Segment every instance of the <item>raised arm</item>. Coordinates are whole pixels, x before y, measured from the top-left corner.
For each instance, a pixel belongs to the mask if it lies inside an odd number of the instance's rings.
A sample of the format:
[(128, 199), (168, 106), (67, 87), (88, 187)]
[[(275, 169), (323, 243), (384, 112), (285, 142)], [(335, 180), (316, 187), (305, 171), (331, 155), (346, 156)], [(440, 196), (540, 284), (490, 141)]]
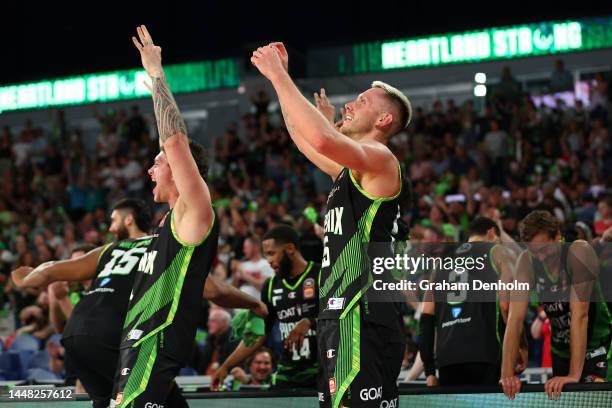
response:
[[(144, 25), (137, 28), (139, 40), (132, 36), (133, 42), (140, 53), (143, 66), (152, 80), (152, 94), (156, 119), (159, 135), (160, 148), (165, 152), (179, 195), (179, 200), (176, 205), (178, 216), (175, 222), (189, 225), (189, 228), (183, 228), (179, 225), (175, 225), (180, 238), (188, 242), (199, 242), (209, 228), (213, 217), (210, 193), (206, 184), (200, 175), (195, 161), (191, 152), (185, 124), (166, 80), (161, 62), (161, 47), (155, 46), (152, 39)], [(183, 214), (187, 214), (187, 218), (183, 220)]]
[[(302, 133), (297, 129), (293, 122), (293, 117), (280, 105), (286, 127), (290, 136), (298, 148), (314, 165), (334, 179), (338, 176), (342, 169), (342, 165), (337, 163), (316, 151), (306, 139)], [(286, 72), (288, 69), (288, 55), (283, 43), (277, 42), (271, 44), (277, 49), (283, 66)], [(333, 109), (328, 102), (325, 107), (329, 106)]]
[(52, 261), (43, 263), (36, 268), (22, 266), (12, 271), (11, 275), (12, 279), (16, 286), (20, 288), (29, 287), (44, 287), (53, 282), (60, 281), (79, 281), (91, 279), (95, 276), (96, 269), (99, 258), (106, 246), (102, 246), (91, 251), (86, 254), (74, 259), (59, 261)]
[(298, 132), (302, 134), (304, 138), (315, 151), (343, 167), (347, 167), (357, 171), (377, 174), (386, 172), (395, 168), (396, 162), (392, 153), (387, 147), (379, 143), (359, 143), (337, 131), (332, 123), (303, 96), (285, 69), (279, 52), (275, 46), (269, 45), (257, 49), (253, 54), (251, 61), (263, 75), (270, 80), (277, 93), (281, 107), (286, 118), (289, 117), (291, 125)]

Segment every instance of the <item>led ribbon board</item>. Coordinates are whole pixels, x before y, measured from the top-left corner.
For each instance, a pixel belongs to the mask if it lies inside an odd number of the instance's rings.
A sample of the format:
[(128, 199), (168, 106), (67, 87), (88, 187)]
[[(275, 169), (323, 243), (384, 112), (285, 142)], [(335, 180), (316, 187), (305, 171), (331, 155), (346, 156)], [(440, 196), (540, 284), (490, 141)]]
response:
[(547, 55), (612, 47), (612, 17), (560, 22), (546, 22), (508, 27), (499, 27), (453, 34), (431, 36), (397, 41), (366, 43), (353, 46), (352, 61), (354, 65), (352, 70), (346, 64), (347, 58), (340, 57), (339, 73), (361, 73), (393, 69), (440, 66), (452, 64), (500, 60), (519, 57)]
[[(0, 112), (24, 109), (37, 109), (57, 106), (85, 104), (97, 102), (106, 102), (138, 98), (151, 95), (143, 81), (151, 82), (145, 71), (141, 69), (132, 69), (64, 78), (21, 84), (0, 87)], [(174, 94), (211, 90), (239, 86), (239, 72), (237, 59), (224, 59), (220, 60), (171, 65), (164, 68), (169, 85)]]

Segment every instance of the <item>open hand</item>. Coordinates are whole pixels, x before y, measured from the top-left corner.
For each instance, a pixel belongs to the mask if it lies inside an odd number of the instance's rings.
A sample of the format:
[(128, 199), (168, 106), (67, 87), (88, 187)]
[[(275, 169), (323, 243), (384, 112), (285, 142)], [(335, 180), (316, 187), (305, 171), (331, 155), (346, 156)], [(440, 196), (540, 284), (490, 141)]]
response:
[(506, 396), (507, 397), (512, 400), (516, 397), (516, 395), (520, 393), (521, 383), (518, 377), (513, 375), (509, 377), (502, 377), (500, 380), (500, 384), (502, 385), (503, 391)]
[(148, 74), (152, 78), (159, 78), (163, 76), (163, 69), (161, 63), (161, 47), (155, 46), (152, 39), (145, 26), (142, 25), (137, 28), (138, 39), (133, 36), (132, 40), (136, 47), (140, 52), (142, 64)]
[(565, 384), (572, 383), (578, 383), (580, 379), (576, 378), (567, 376), (555, 376), (547, 381), (545, 384), (545, 391), (548, 395), (550, 400), (551, 399), (557, 400), (559, 397)]
[(329, 101), (324, 88), (321, 88), (320, 93), (314, 93), (315, 105), (317, 109), (321, 112), (332, 125), (334, 124), (335, 113), (336, 109)]

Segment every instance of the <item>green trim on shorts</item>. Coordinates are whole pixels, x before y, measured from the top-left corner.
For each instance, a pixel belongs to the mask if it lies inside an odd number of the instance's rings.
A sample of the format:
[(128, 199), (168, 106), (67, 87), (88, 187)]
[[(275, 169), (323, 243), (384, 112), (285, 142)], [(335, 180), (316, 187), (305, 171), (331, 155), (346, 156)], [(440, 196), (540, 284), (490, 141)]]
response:
[(340, 330), (339, 347), (338, 345), (336, 364), (334, 372), (334, 377), (336, 381), (337, 387), (336, 393), (331, 396), (332, 402), (332, 408), (337, 408), (341, 405), (342, 398), (352, 382), (360, 370), (360, 306), (356, 305), (352, 311), (346, 315), (344, 319), (339, 320)]
[(145, 391), (148, 385), (153, 366), (156, 360), (157, 354), (157, 336), (152, 336), (142, 343), (139, 350), (137, 359), (130, 373), (125, 387), (123, 391), (125, 397), (122, 403), (118, 405), (119, 407), (124, 406), (128, 406), (129, 403), (134, 401), (137, 397)]

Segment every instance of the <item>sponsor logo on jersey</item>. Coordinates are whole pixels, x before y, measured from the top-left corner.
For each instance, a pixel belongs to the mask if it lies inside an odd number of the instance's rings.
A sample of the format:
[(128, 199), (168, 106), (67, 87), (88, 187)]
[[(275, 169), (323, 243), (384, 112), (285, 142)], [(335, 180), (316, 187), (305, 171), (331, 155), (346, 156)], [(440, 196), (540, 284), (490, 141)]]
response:
[(329, 310), (342, 310), (344, 305), (345, 298), (330, 298), (328, 299), (327, 308)]
[(111, 278), (105, 278), (100, 282), (100, 286), (103, 287), (108, 284), (111, 280)]
[(398, 400), (396, 397), (395, 399), (389, 400), (382, 400), (380, 404), (379, 408), (398, 408)]
[(303, 298), (306, 299), (310, 299), (314, 298), (315, 295), (314, 280), (313, 278), (309, 278), (305, 280), (303, 284)]
[(326, 357), (329, 359), (333, 358), (334, 356), (335, 358), (335, 349), (328, 349), (326, 352)]
[(381, 399), (382, 397), (382, 385), (381, 387), (375, 388), (365, 388), (360, 390), (360, 397), (362, 401), (367, 401)]
[(143, 333), (143, 331), (142, 330), (134, 329), (128, 333), (128, 337), (127, 340), (136, 340), (140, 339)]
[(289, 317), (292, 317), (296, 315), (296, 308), (294, 307), (290, 307), (292, 308), (284, 309), (277, 311), (278, 319), (281, 320), (285, 319)]
[(295, 299), (296, 295), (296, 292), (289, 292), (288, 294), (288, 298), (291, 299)]
[(344, 207), (337, 207), (329, 209), (325, 215), (324, 222), (324, 230), (326, 234), (333, 234), (341, 236), (343, 232), (342, 227), (342, 219)]
[(143, 254), (138, 267), (138, 271), (151, 275), (153, 274), (154, 264), (158, 251), (154, 250), (156, 251), (146, 252)]
[(331, 377), (333, 378), (330, 378), (328, 383), (329, 385), (329, 390), (332, 395), (336, 393), (336, 381), (335, 377)]
[(456, 253), (459, 254), (467, 252), (472, 248), (472, 244), (468, 243), (463, 243), (458, 249), (457, 247)]
[(453, 307), (451, 310), (451, 311), (453, 318), (457, 318), (460, 314), (462, 310), (462, 308), (460, 307)]
[(334, 186), (328, 195), (327, 202), (329, 202), (333, 196), (340, 188), (340, 186), (336, 186), (335, 188)]
[(599, 356), (607, 354), (606, 353), (606, 348), (602, 346), (586, 354), (586, 358), (587, 360), (592, 359)]
[(130, 371), (130, 368), (126, 368), (128, 367), (121, 369), (121, 376), (124, 376), (129, 375)]
[(164, 408), (164, 406), (165, 405), (156, 403), (148, 402), (144, 405), (144, 408)]

